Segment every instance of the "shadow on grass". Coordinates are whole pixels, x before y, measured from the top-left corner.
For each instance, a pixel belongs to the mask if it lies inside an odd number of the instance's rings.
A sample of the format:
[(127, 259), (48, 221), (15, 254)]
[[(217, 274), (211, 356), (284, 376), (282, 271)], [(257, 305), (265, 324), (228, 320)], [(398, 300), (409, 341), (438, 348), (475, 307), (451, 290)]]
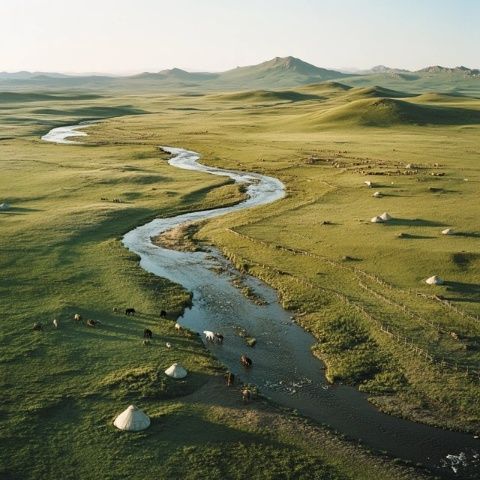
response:
[(402, 239), (429, 239), (434, 238), (436, 237), (425, 235), (420, 235), (405, 233), (400, 233), (397, 238)]
[(472, 283), (460, 282), (448, 281), (444, 281), (444, 285), (447, 291), (451, 292), (467, 294), (477, 296), (480, 301), (480, 284)]
[(480, 238), (480, 232), (457, 232), (453, 234), (455, 235), (453, 236), (458, 236), (470, 238)]
[(24, 207), (11, 207), (7, 210), (0, 210), (0, 214), (5, 215), (19, 215), (26, 214), (31, 212), (35, 212), (42, 211), (41, 209), (28, 208)]
[(446, 225), (444, 223), (423, 219), (411, 219), (393, 218), (384, 225), (399, 226), (424, 227), (441, 227)]

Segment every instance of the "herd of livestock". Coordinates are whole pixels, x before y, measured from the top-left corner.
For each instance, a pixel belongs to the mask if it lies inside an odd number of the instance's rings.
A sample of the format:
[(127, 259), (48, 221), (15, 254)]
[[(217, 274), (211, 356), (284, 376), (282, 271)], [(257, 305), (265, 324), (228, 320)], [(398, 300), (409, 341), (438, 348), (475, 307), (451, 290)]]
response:
[[(221, 333), (205, 330), (203, 332), (206, 342), (222, 345), (225, 337)], [(153, 333), (151, 329), (145, 328), (143, 334), (143, 345), (149, 345), (153, 337)], [(240, 362), (243, 367), (248, 368), (252, 367), (253, 363), (251, 359), (243, 353), (240, 358)], [(250, 401), (252, 394), (251, 390), (247, 387), (244, 387), (241, 392), (243, 401), (248, 402)], [(225, 375), (225, 379), (227, 386), (233, 385), (235, 380), (235, 375), (231, 372), (227, 372)], [(88, 327), (95, 327), (102, 324), (100, 320), (87, 319), (85, 323)], [(40, 322), (35, 322), (33, 326), (33, 331), (43, 331), (43, 324)], [(125, 316), (134, 316), (137, 311), (133, 308), (125, 308)], [(72, 318), (76, 322), (82, 322), (83, 318), (81, 314), (75, 313)], [(55, 317), (52, 322), (55, 329), (59, 328), (59, 321)], [(168, 313), (164, 310), (160, 310), (160, 318), (166, 318)], [(179, 332), (184, 328), (177, 322), (175, 325), (175, 329)], [(114, 307), (112, 312), (116, 313), (119, 312), (118, 308)], [(171, 343), (166, 342), (166, 347), (171, 348), (172, 347)]]

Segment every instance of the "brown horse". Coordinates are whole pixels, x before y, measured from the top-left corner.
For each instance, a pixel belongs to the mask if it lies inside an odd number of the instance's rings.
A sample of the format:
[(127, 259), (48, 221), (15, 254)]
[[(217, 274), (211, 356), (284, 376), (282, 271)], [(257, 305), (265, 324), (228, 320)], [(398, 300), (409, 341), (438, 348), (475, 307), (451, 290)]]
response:
[(244, 403), (249, 403), (251, 399), (251, 391), (247, 388), (245, 387), (242, 391), (242, 399)]
[(246, 368), (248, 368), (252, 366), (252, 360), (244, 354), (240, 357), (240, 363)]

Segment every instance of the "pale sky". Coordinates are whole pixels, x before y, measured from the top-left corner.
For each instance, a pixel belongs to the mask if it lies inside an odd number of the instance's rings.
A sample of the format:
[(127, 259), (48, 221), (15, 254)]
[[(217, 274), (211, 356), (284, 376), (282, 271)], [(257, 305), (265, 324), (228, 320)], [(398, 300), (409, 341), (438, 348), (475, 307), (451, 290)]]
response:
[(402, 68), (416, 69), (435, 64), (450, 66), (464, 65), (473, 68), (480, 68), (480, 0), (152, 0), (0, 0), (0, 71), (41, 71), (130, 73), (176, 67), (199, 71), (221, 71), (241, 65), (255, 64), (275, 57), (292, 55), (321, 67), (334, 68), (350, 67), (367, 68), (379, 64)]

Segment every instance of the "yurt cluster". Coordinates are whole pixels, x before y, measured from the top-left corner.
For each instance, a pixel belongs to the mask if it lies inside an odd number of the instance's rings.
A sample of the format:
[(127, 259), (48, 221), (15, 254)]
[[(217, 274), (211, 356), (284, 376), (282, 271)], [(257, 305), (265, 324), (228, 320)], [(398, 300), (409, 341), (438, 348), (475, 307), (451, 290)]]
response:
[[(383, 212), (382, 214), (374, 216), (370, 220), (371, 223), (375, 223), (384, 224), (390, 222), (394, 218), (387, 212)], [(442, 285), (444, 282), (444, 280), (436, 274), (425, 279), (425, 283), (429, 285)], [(441, 235), (454, 235), (455, 233), (452, 228), (447, 228), (441, 231)], [(372, 196), (376, 198), (380, 198), (384, 195), (380, 191), (376, 191)], [(371, 181), (364, 181), (365, 185), (369, 188), (375, 187)], [(408, 235), (400, 234), (399, 237), (400, 238), (408, 237)], [(412, 168), (408, 164), (406, 168)]]
[[(118, 429), (126, 431), (141, 431), (147, 429), (150, 425), (150, 418), (144, 412), (133, 405), (131, 405), (116, 417), (113, 423)], [(182, 379), (186, 377), (188, 373), (186, 369), (178, 363), (175, 363), (165, 370), (165, 374), (170, 377), (176, 379)]]

